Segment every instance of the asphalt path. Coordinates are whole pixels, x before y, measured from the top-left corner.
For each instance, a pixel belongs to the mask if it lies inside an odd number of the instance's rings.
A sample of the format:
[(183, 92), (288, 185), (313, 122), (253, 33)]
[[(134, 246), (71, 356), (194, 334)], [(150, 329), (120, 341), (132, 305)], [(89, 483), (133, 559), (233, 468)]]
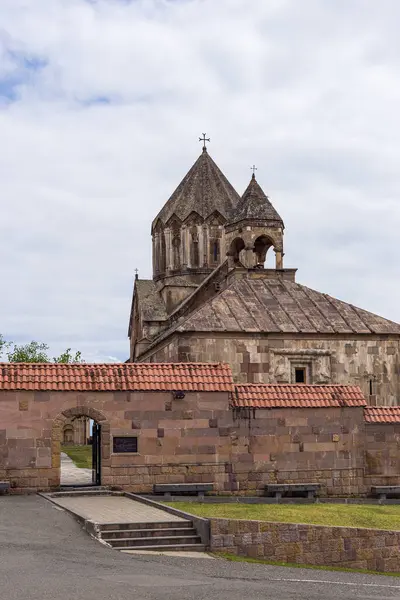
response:
[(400, 599), (400, 578), (316, 570), (287, 568), (256, 564), (231, 562), (220, 559), (212, 560), (163, 556), (127, 555), (108, 548), (89, 537), (69, 514), (39, 496), (0, 497), (0, 598), (10, 600), (150, 600), (253, 600), (259, 599), (289, 600)]

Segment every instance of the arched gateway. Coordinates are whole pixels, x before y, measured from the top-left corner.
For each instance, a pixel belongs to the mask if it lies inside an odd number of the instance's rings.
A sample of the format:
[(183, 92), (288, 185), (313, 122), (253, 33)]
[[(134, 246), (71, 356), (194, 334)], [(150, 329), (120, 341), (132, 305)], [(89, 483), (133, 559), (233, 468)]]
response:
[[(66, 409), (54, 419), (52, 430), (52, 467), (58, 471), (58, 477), (60, 477), (61, 459), (61, 445), (64, 441), (64, 428), (66, 423), (76, 418), (86, 417), (93, 421), (91, 441), (92, 451), (92, 481), (93, 485), (101, 485), (101, 478), (102, 466), (109, 467), (110, 461), (110, 424), (107, 420), (106, 416), (100, 411), (89, 406), (79, 406)], [(90, 396), (88, 400), (90, 403)]]

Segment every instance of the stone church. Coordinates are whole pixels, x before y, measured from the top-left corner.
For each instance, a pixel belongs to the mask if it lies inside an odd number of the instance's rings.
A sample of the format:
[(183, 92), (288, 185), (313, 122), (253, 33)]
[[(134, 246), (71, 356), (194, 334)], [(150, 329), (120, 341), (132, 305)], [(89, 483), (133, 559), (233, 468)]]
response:
[[(149, 280), (135, 279), (129, 326), (130, 362), (225, 362), (230, 364), (236, 383), (262, 383), (347, 384), (360, 386), (370, 405), (400, 405), (400, 325), (298, 283), (296, 269), (284, 268), (284, 222), (253, 174), (244, 195), (240, 196), (217, 166), (204, 147), (202, 153), (152, 223), (153, 278)], [(266, 259), (272, 253), (274, 257), (274, 268), (266, 268)]]

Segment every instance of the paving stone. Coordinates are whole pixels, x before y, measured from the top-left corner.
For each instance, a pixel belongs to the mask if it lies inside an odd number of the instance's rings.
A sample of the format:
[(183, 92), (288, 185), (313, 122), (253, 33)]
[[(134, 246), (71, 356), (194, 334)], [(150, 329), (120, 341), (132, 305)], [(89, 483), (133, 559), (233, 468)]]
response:
[(67, 454), (61, 452), (61, 485), (80, 484), (88, 484), (92, 483), (92, 470), (87, 468), (80, 468), (75, 465), (73, 461), (69, 458)]
[(52, 498), (52, 501), (64, 508), (86, 519), (99, 524), (114, 523), (139, 523), (181, 521), (186, 520), (158, 509), (130, 499), (125, 497), (102, 496), (94, 497), (81, 496), (79, 497), (70, 497)]

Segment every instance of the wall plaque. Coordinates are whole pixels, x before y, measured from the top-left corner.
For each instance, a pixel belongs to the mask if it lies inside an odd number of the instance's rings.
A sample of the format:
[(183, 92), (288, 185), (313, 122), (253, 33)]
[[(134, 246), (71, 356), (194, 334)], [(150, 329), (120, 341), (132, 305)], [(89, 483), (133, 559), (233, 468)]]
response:
[(131, 437), (125, 436), (123, 437), (113, 437), (113, 453), (137, 453), (138, 449), (138, 437)]

